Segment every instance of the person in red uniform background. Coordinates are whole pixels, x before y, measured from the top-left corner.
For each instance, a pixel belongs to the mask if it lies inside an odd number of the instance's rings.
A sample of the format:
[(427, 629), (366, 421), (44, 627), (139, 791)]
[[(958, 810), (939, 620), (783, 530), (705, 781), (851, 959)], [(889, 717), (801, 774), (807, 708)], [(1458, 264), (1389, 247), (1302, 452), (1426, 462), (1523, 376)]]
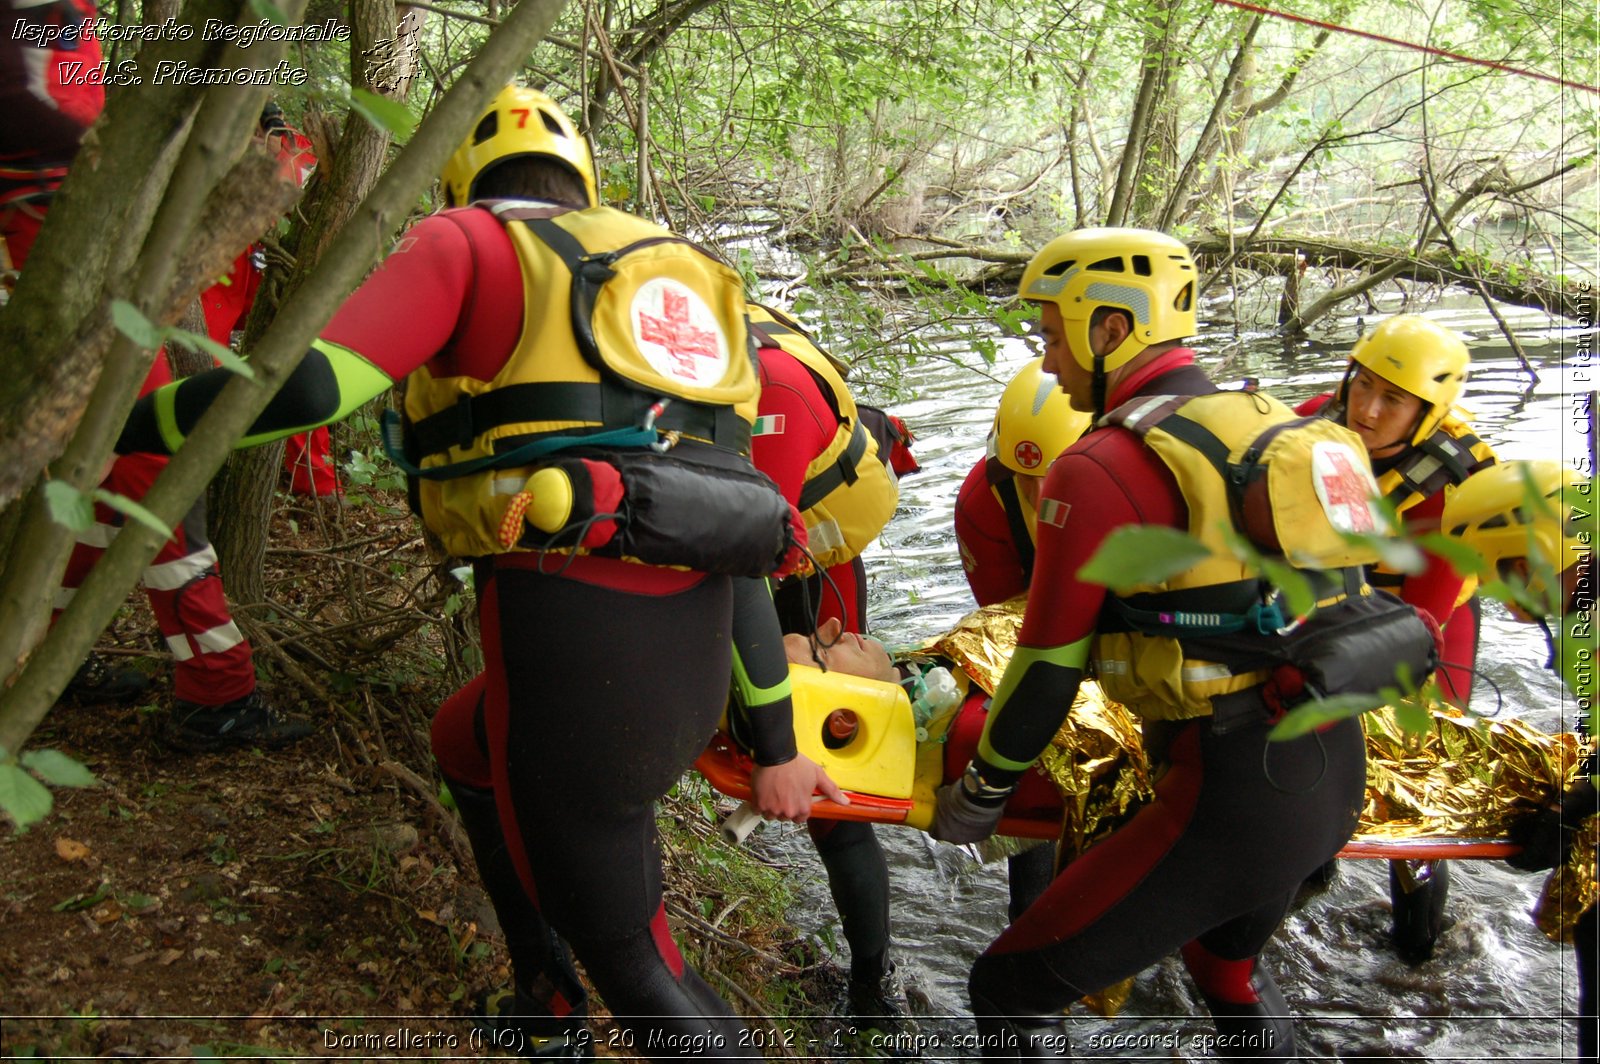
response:
[[(14, 267), (23, 269), (48, 207), (83, 133), (104, 107), (104, 87), (98, 74), (102, 51), (87, 24), (95, 9), (84, 0), (39, 4), (24, 0), (0, 0), (0, 112), (7, 115), (0, 138), (0, 231)], [(213, 548), (207, 540), (202, 496), (141, 577), (161, 634), (174, 658), (174, 703), (167, 733), (173, 744), (202, 751), (254, 745), (279, 746), (308, 734), (309, 722), (272, 707), (257, 691), (252, 651), (228, 610)], [(96, 503), (94, 525), (78, 537), (57, 596), (57, 610), (64, 607), (122, 525), (122, 514)], [(66, 692), (79, 701), (126, 701), (141, 696), (148, 682), (137, 670), (111, 668), (92, 654)], [(100, 487), (134, 500), (142, 498), (166, 464), (164, 456), (141, 454), (118, 456)], [(172, 380), (167, 358), (159, 352), (141, 389), (141, 396)], [(24, 21), (49, 31), (27, 41), (14, 30)]]
[[(1412, 536), (1438, 531), (1446, 497), (1472, 473), (1495, 464), (1495, 454), (1452, 408), (1463, 391), (1471, 359), (1464, 343), (1453, 332), (1417, 315), (1399, 315), (1382, 322), (1356, 342), (1340, 388), (1302, 403), (1297, 413), (1321, 414), (1355, 431), (1366, 445), (1378, 484)], [(1442, 630), (1444, 644), (1438, 679), (1442, 697), (1464, 711), (1470, 701), (1480, 622), (1480, 604), (1474, 584), (1441, 555), (1425, 550), (1423, 570), (1408, 575), (1380, 564), (1369, 568), (1369, 580), (1432, 616)], [(1398, 953), (1413, 964), (1430, 959), (1443, 928), (1450, 880), (1449, 865), (1443, 861), (1391, 861), (1389, 867), (1393, 918), (1391, 936)]]
[[(821, 573), (784, 580), (774, 594), (780, 625), (786, 636), (814, 638), (824, 645), (838, 640), (841, 634), (867, 632), (865, 568), (860, 553), (892, 517), (899, 497), (894, 473), (867, 427), (836, 363), (795, 322), (772, 308), (751, 304), (752, 329), (757, 338), (761, 385), (758, 420), (752, 434), (752, 462), (773, 480), (806, 521), (809, 547), (821, 565)], [(890, 1030), (901, 1024), (904, 1012), (893, 973), (888, 865), (880, 841), (870, 823), (812, 818), (806, 827), (823, 863), (851, 957), (846, 1009), (856, 1024)]]
[[(243, 327), (258, 292), (264, 266), (262, 247), (258, 243), (243, 251), (235, 260), (227, 276), (200, 295), (208, 336), (225, 347), (230, 346), (233, 333)], [(298, 495), (326, 496), (338, 493), (339, 484), (331, 456), (331, 442), (328, 427), (320, 426), (308, 433), (293, 435), (285, 440), (284, 466), (291, 476), (291, 491)], [(286, 125), (281, 108), (269, 102), (260, 118), (260, 135), (265, 139), (283, 171), (304, 189), (317, 162), (308, 137)]]
[[(431, 733), (434, 752), (463, 816), (483, 878), (514, 951), (514, 1024), (531, 1039), (524, 1055), (589, 1056), (584, 1003), (560, 943), (568, 943), (636, 1048), (660, 1060), (687, 1046), (739, 1056), (745, 1031), (728, 1006), (684, 960), (666, 923), (654, 805), (701, 753), (727, 702), (731, 677), (753, 727), (753, 803), (766, 816), (804, 822), (816, 792), (848, 800), (795, 745), (786, 664), (766, 579), (592, 554), (624, 515), (631, 533), (669, 536), (624, 514), (616, 463), (686, 479), (697, 505), (666, 510), (676, 520), (714, 526), (676, 529), (675, 547), (726, 552), (742, 541), (765, 549), (793, 512), (741, 453), (754, 417), (755, 372), (713, 311), (692, 319), (696, 304), (743, 305), (735, 273), (687, 251), (673, 262), (700, 270), (697, 290), (672, 274), (654, 275), (635, 290), (641, 319), (607, 320), (609, 351), (589, 350), (572, 325), (576, 233), (592, 234), (590, 252), (671, 244), (664, 229), (597, 203), (589, 149), (563, 111), (543, 93), (511, 85), (492, 99), (441, 175), (452, 208), (419, 221), (340, 310), (242, 442), (246, 447), (339, 419), (406, 378), (408, 423), (424, 479), (437, 459), (477, 453), (491, 461), (417, 485), (423, 519), (456, 555), (472, 558), (486, 671), (442, 706)], [(532, 441), (586, 483), (596, 515), (576, 525), (579, 550), (534, 539), (525, 479), (494, 464), (503, 430)], [(171, 404), (140, 400), (119, 439), (118, 450), (161, 450), (184, 437), (231, 375), (221, 369), (177, 382)], [(651, 393), (619, 385), (588, 361), (592, 357), (649, 376)], [(711, 365), (729, 385), (698, 402), (689, 377)], [(699, 467), (723, 469), (735, 483), (762, 486), (730, 497)], [(642, 440), (674, 444), (659, 452)]]
[[(986, 452), (965, 478), (955, 504), (954, 527), (965, 575), (978, 606), (989, 606), (1026, 593), (1032, 576), (1035, 551), (1038, 494), (1051, 463), (1092, 425), (1091, 416), (1073, 409), (1054, 378), (1042, 373), (1042, 357), (1027, 363), (1004, 389), (987, 442)], [(1041, 843), (1008, 858), (1009, 916), (1015, 920), (1044, 891), (1054, 870), (1055, 848)], [(983, 715), (964, 712), (957, 720), (957, 730), (981, 728)]]
[[(1354, 829), (1364, 790), (1365, 756), (1359, 723), (1345, 720), (1312, 737), (1268, 745), (1263, 670), (1189, 669), (1173, 644), (1185, 636), (1171, 625), (1126, 633), (1113, 626), (1125, 600), (1078, 575), (1112, 530), (1131, 525), (1190, 528), (1191, 507), (1228, 506), (1209, 460), (1194, 446), (1160, 454), (1145, 441), (1142, 424), (1121, 420), (1084, 436), (1051, 465), (1038, 505), (1038, 553), (1022, 629), (975, 757), (960, 780), (940, 788), (931, 834), (951, 842), (974, 842), (991, 834), (1016, 783), (1049, 742), (1091, 665), (1106, 692), (1141, 717), (1154, 764), (1165, 764), (1154, 803), (1074, 860), (974, 964), (969, 989), (986, 1060), (1070, 1057), (1059, 1011), (1077, 998), (1135, 974), (1176, 951), (1182, 955), (1234, 1057), (1251, 1042), (1273, 1057), (1293, 1056), (1293, 1031), (1281, 996), (1258, 958), (1303, 878), (1339, 850)], [(1196, 270), (1185, 246), (1164, 234), (1134, 229), (1087, 229), (1060, 236), (1037, 254), (1025, 270), (1019, 296), (1039, 305), (1047, 371), (1056, 376), (1074, 408), (1085, 413), (1159, 417), (1158, 407), (1247, 423), (1205, 425), (1212, 434), (1237, 435), (1268, 419), (1267, 408), (1223, 399), (1181, 340), (1195, 331)], [(1215, 611), (1245, 592), (1259, 605), (1259, 581), (1234, 560), (1211, 557), (1170, 578), (1142, 598), (1157, 613), (1197, 595)], [(1248, 656), (1260, 638), (1243, 631), (1230, 637)], [(1220, 700), (1230, 726), (1212, 723)], [(1129, 402), (1160, 395), (1162, 404)]]

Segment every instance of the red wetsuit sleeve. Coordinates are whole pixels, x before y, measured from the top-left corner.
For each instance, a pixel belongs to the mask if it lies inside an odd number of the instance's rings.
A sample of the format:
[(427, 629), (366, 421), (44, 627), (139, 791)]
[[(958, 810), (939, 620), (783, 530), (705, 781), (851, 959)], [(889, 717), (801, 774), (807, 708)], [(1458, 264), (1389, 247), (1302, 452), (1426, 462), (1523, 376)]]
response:
[(761, 383), (758, 414), (763, 420), (759, 433), (751, 439), (752, 463), (775, 481), (785, 498), (792, 504), (798, 505), (807, 468), (826, 448), (836, 435), (839, 422), (812, 375), (795, 357), (778, 348), (761, 348), (758, 354)]
[[(1043, 655), (1093, 637), (1107, 589), (1081, 580), (1076, 575), (1113, 530), (1130, 524), (1187, 528), (1187, 511), (1172, 474), (1132, 433), (1114, 428), (1095, 431), (1074, 445), (1053, 464), (1041, 492), (1034, 577), (1018, 645), (1039, 652), (1006, 698), (997, 698), (984, 741), (997, 756), (1016, 763), (1030, 763), (1052, 739), (1076, 693), (1082, 669), (1047, 666)], [(1019, 773), (979, 767), (985, 781), (1009, 784)]]
[(955, 500), (954, 527), (963, 566), (969, 586), (978, 605), (983, 606), (1004, 601), (1028, 590), (1028, 583), (1005, 511), (988, 482), (986, 460), (980, 459), (966, 477)]
[(1105, 596), (1105, 587), (1080, 581), (1076, 575), (1112, 531), (1126, 525), (1164, 526), (1186, 529), (1188, 513), (1171, 472), (1135, 435), (1119, 428), (1096, 431), (1061, 456), (1050, 470), (1041, 494), (1040, 511), (1051, 518), (1038, 521), (1035, 583), (1051, 592), (1029, 603), (1019, 642), (1038, 647), (1067, 645), (1093, 633)]
[(513, 348), (521, 330), (524, 300), (521, 274), (510, 241), (497, 221), (486, 211), (467, 209), (428, 216), (407, 232), (380, 266), (342, 306), (322, 334), (321, 338), (358, 353), (396, 381), (432, 360), (441, 374), (460, 373), (490, 380)]
[(1295, 408), (1295, 413), (1300, 416), (1305, 417), (1311, 416), (1319, 413), (1331, 403), (1335, 393), (1329, 392), (1308, 399)]

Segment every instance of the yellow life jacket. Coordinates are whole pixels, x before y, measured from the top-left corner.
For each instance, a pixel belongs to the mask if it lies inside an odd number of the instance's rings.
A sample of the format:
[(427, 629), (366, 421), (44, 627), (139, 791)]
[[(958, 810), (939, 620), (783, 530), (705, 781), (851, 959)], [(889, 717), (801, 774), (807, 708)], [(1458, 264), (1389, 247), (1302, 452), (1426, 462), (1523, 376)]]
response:
[(1211, 551), (1206, 558), (1166, 581), (1107, 596), (1092, 652), (1096, 674), (1107, 697), (1127, 706), (1143, 719), (1181, 720), (1213, 713), (1212, 699), (1245, 691), (1268, 678), (1261, 657), (1276, 634), (1296, 619), (1283, 615), (1279, 594), (1258, 570), (1238, 558), (1226, 542), (1230, 532), (1251, 530), (1250, 538), (1265, 551), (1262, 538), (1275, 538), (1276, 555), (1311, 579), (1321, 608), (1368, 591), (1360, 568), (1375, 552), (1347, 542), (1339, 532), (1383, 530), (1376, 491), (1362, 442), (1353, 432), (1323, 418), (1298, 418), (1278, 400), (1259, 392), (1222, 391), (1198, 396), (1161, 396), (1136, 399), (1105, 415), (1100, 424), (1121, 426), (1137, 433), (1173, 473), (1188, 509), (1188, 533)]
[[(1377, 482), (1387, 501), (1401, 513), (1416, 506), (1441, 491), (1453, 490), (1472, 473), (1495, 463), (1497, 459), (1489, 445), (1477, 438), (1468, 423), (1452, 415), (1447, 415), (1431, 435), (1377, 477)], [(1379, 562), (1368, 570), (1372, 585), (1394, 591), (1403, 583), (1406, 575)], [(1467, 576), (1455, 604), (1458, 608), (1476, 592), (1478, 582), (1476, 576)]]
[[(898, 483), (871, 433), (862, 425), (856, 404), (836, 360), (818, 347), (798, 325), (760, 304), (749, 304), (750, 329), (760, 345), (780, 348), (797, 359), (812, 375), (837, 418), (838, 429), (826, 448), (807, 465), (798, 504), (807, 531), (808, 547), (820, 570), (855, 559), (883, 530), (898, 506)], [(759, 419), (753, 432), (759, 435), (764, 427)]]
[(542, 456), (575, 446), (640, 448), (659, 434), (707, 443), (729, 456), (747, 456), (759, 384), (745, 318), (742, 281), (731, 268), (651, 222), (603, 206), (574, 212), (505, 201), (491, 206), (513, 243), (524, 281), (523, 331), (510, 357), (491, 380), (437, 374), (428, 365), (410, 374), (405, 385), (406, 450), (419, 472), (414, 482), (421, 515), (451, 554), (468, 557), (530, 548), (504, 545), (500, 531), (510, 500), (523, 490)]

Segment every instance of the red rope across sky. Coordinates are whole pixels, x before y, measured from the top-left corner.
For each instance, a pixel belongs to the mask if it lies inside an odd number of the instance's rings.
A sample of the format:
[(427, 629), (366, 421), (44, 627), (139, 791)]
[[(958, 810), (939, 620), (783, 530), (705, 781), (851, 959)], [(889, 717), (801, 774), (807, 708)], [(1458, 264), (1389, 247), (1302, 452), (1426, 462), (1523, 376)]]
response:
[(1213, 0), (1213, 2), (1314, 26), (1336, 32), (1353, 35), (1454, 60), (1487, 67), (1518, 75), (1544, 80), (1569, 88), (1600, 94), (1600, 87), (1572, 81), (1550, 75), (1511, 66), (1490, 60), (1477, 58), (1303, 16), (1274, 10), (1238, 0)]

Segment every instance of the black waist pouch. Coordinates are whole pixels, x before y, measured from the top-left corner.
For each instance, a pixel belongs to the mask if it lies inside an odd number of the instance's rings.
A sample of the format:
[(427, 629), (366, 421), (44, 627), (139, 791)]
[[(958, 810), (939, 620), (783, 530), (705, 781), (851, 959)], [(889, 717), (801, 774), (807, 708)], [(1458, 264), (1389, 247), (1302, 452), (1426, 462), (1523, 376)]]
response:
[(1213, 699), (1213, 730), (1220, 735), (1240, 727), (1273, 722), (1287, 710), (1306, 701), (1338, 695), (1376, 695), (1388, 687), (1410, 694), (1437, 669), (1439, 649), (1432, 629), (1409, 604), (1384, 591), (1374, 590), (1370, 595), (1352, 597), (1318, 611), (1288, 634), (1270, 636), (1240, 655), (1236, 645), (1218, 644), (1218, 660), (1227, 660), (1236, 673), (1267, 670), (1271, 678), (1254, 688)]
[(1284, 638), (1280, 650), (1283, 660), (1299, 669), (1311, 697), (1351, 694), (1376, 694), (1387, 687), (1396, 687), (1409, 694), (1422, 684), (1439, 666), (1438, 647), (1431, 627), (1421, 619), (1415, 608), (1383, 590), (1375, 590), (1368, 596), (1353, 596), (1320, 611)]
[[(681, 444), (663, 455), (650, 450), (572, 448), (541, 464), (562, 469), (573, 486), (573, 509), (564, 527), (548, 535), (526, 525), (519, 546), (532, 549), (570, 549), (581, 542), (592, 555), (631, 558), (652, 565), (677, 566), (708, 573), (748, 577), (768, 576), (780, 566), (797, 537), (790, 506), (773, 481), (742, 456), (712, 448)], [(615, 512), (597, 513), (595, 482), (603, 477), (613, 483), (620, 480), (621, 498)], [(591, 524), (599, 521), (610, 533), (591, 534)]]

